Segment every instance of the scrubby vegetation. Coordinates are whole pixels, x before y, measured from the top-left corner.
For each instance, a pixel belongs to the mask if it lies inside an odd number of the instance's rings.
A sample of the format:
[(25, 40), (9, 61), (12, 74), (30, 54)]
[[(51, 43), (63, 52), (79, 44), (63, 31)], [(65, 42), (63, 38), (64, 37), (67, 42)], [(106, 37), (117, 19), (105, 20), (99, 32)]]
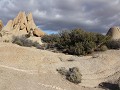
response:
[(106, 46), (110, 49), (120, 49), (120, 39), (116, 40), (109, 40), (106, 45), (108, 45)]
[(65, 76), (67, 80), (70, 80), (68, 81), (72, 82), (76, 84), (81, 83), (81, 78), (82, 76), (78, 68), (77, 67), (69, 68), (69, 70), (67, 70), (63, 67), (59, 69), (57, 69), (58, 73), (60, 73), (60, 74)]
[(30, 47), (34, 46), (32, 47), (40, 48), (40, 47), (39, 43), (35, 42), (34, 42), (31, 40), (30, 40), (27, 38), (23, 36), (13, 36), (12, 41), (12, 43), (20, 45), (21, 46)]
[(107, 50), (107, 47), (105, 45), (106, 43), (109, 39), (109, 37), (107, 36), (102, 35), (102, 34), (87, 32), (80, 29), (76, 29), (74, 30), (67, 31), (63, 31), (58, 34), (46, 35), (42, 37), (42, 41), (46, 43), (48, 43), (48, 48), (51, 48), (51, 46), (55, 48), (57, 48), (58, 51), (63, 51), (61, 52), (66, 53), (74, 55), (86, 55), (98, 50), (103, 51)]

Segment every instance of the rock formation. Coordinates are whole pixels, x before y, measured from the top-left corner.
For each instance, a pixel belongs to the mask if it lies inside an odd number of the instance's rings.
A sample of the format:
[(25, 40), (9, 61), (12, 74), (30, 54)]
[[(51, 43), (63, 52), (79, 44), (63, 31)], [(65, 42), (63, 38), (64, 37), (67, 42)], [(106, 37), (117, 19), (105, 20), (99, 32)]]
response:
[(33, 30), (35, 36), (40, 37), (46, 34), (36, 26), (33, 19), (32, 14), (33, 13), (28, 13), (30, 14), (26, 15), (25, 12), (19, 12), (19, 13), (16, 18), (13, 19), (15, 20), (9, 20), (7, 24), (4, 28), (3, 30), (5, 31), (18, 32), (20, 34), (21, 33), (22, 34), (26, 34), (30, 32), (30, 30)]
[(107, 35), (111, 36), (111, 37), (113, 40), (120, 39), (120, 27), (118, 27), (114, 26), (116, 27), (111, 27), (107, 33)]
[(2, 30), (3, 26), (3, 24), (1, 20), (0, 21), (0, 32)]

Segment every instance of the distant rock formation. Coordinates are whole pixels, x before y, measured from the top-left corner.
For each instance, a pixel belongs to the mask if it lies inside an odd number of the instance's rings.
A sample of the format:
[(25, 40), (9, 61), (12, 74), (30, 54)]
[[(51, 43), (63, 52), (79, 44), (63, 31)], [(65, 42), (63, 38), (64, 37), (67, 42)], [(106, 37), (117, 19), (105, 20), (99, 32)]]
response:
[(19, 13), (16, 18), (13, 19), (15, 20), (9, 20), (7, 24), (4, 28), (3, 30), (6, 31), (10, 32), (8, 31), (12, 32), (10, 31), (15, 32), (16, 32), (20, 34), (26, 34), (30, 32), (31, 32), (31, 29), (33, 33), (34, 32), (33, 36), (34, 35), (38, 37), (42, 37), (41, 36), (45, 35), (45, 33), (37, 27), (33, 19), (32, 13), (30, 13), (27, 15), (26, 16), (25, 12), (19, 12)]
[(112, 36), (111, 37), (113, 40), (120, 39), (120, 27), (113, 26), (115, 27), (111, 27), (107, 33), (106, 35)]
[(3, 24), (1, 20), (0, 21), (0, 32), (2, 30), (3, 26)]

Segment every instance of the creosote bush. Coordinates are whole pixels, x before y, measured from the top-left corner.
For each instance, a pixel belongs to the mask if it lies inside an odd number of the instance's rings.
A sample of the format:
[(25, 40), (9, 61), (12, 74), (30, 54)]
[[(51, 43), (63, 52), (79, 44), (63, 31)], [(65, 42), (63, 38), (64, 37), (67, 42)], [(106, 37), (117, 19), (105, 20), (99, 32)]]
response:
[[(58, 34), (47, 35), (42, 37), (42, 41), (46, 43), (48, 43), (49, 46), (53, 46), (55, 49), (56, 47), (58, 51), (62, 51), (64, 53), (75, 55), (85, 55), (90, 54), (95, 51), (99, 48), (101, 47), (104, 48), (102, 47), (104, 44), (104, 47), (106, 43), (110, 38), (107, 36), (105, 36), (101, 34), (88, 32), (85, 31), (80, 29), (73, 29), (75, 30), (66, 31), (68, 30), (63, 31)], [(102, 49), (103, 52), (105, 50), (105, 46), (103, 51)], [(50, 48), (51, 48), (51, 47), (47, 47)]]
[(60, 74), (65, 76), (67, 80), (76, 84), (81, 83), (81, 78), (82, 76), (78, 68), (77, 67), (69, 68), (69, 70), (67, 70), (63, 67), (59, 69), (57, 69), (58, 73), (60, 73)]
[(31, 40), (30, 40), (27, 38), (23, 36), (13, 36), (12, 41), (12, 43), (20, 45), (21, 46), (30, 47), (34, 46), (32, 47), (40, 48), (40, 46), (38, 42), (34, 42)]

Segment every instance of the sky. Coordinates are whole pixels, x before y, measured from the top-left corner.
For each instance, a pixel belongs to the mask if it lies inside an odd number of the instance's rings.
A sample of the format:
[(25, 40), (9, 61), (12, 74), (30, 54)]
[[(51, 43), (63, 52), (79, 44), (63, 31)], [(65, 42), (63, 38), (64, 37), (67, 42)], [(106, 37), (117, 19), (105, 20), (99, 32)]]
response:
[(19, 11), (24, 11), (27, 13), (32, 12), (34, 20), (37, 26), (38, 26), (43, 30), (49, 33), (54, 33), (61, 30), (68, 30), (72, 29), (81, 28), (87, 31), (93, 32), (106, 33), (109, 29), (110, 27), (115, 26), (119, 26), (120, 24), (120, 0), (0, 0), (0, 18), (6, 26), (7, 21), (16, 17)]

